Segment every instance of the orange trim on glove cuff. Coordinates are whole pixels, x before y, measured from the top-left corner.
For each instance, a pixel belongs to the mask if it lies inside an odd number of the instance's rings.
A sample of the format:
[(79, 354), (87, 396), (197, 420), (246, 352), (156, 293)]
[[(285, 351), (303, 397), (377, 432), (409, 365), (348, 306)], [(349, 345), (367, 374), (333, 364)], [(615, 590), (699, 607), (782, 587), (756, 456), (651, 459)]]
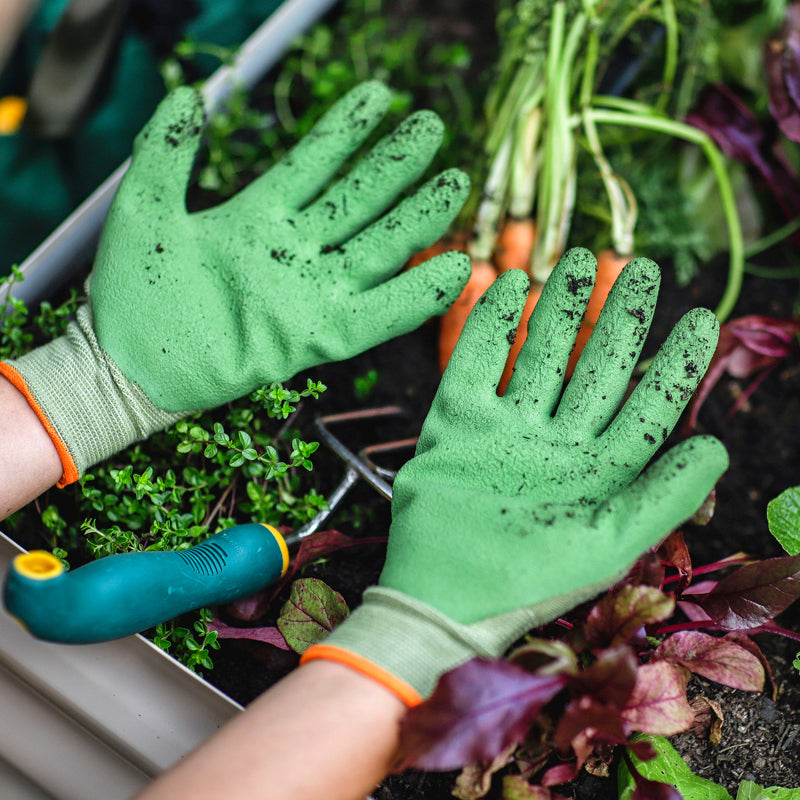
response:
[(21, 374), (9, 364), (0, 362), (0, 375), (4, 376), (17, 390), (21, 392), (45, 429), (57, 451), (63, 467), (63, 474), (57, 485), (60, 488), (75, 482), (79, 479), (79, 472), (73, 458), (66, 445), (52, 424), (50, 420), (38, 404)]
[(345, 665), (382, 685), (396, 696), (409, 708), (419, 705), (422, 701), (422, 697), (414, 688), (391, 673), (367, 659), (348, 650), (342, 649), (332, 645), (318, 644), (311, 647), (303, 654), (300, 660), (301, 665), (313, 660), (329, 660)]

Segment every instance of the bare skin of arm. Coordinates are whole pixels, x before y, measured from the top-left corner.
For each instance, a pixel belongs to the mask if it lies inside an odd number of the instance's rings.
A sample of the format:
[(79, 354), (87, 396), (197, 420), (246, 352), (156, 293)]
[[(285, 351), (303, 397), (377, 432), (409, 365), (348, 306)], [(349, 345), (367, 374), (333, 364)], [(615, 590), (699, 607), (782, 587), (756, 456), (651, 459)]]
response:
[(295, 670), (249, 705), (246, 710), (139, 794), (135, 800), (174, 800), (180, 798), (217, 800), (226, 797), (248, 800), (363, 800), (392, 769), (397, 749), (399, 722), (407, 707), (381, 685), (338, 663), (323, 661), (313, 661)]
[(45, 429), (23, 395), (5, 378), (0, 377), (0, 470), (0, 519), (4, 519), (12, 513), (33, 500), (56, 483), (61, 477), (63, 469), (57, 451)]

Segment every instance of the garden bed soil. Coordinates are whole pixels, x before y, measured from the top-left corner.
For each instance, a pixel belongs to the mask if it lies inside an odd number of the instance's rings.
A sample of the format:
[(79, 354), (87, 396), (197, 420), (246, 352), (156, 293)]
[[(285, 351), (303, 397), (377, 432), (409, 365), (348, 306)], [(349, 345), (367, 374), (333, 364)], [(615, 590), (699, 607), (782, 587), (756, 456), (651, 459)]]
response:
[[(717, 436), (728, 448), (732, 464), (718, 485), (715, 515), (708, 526), (683, 526), (694, 565), (706, 564), (741, 550), (762, 558), (782, 555), (781, 548), (768, 532), (765, 505), (787, 487), (797, 484), (800, 473), (800, 358), (794, 356), (772, 373), (738, 413), (726, 420), (727, 412), (748, 383), (726, 378), (719, 383), (700, 412), (698, 432)], [(800, 676), (791, 665), (799, 644), (783, 638), (761, 634), (755, 638), (770, 662), (776, 692), (746, 693), (694, 678), (689, 684), (689, 699), (701, 695), (719, 702), (724, 718), (721, 743), (712, 746), (707, 736), (685, 733), (671, 740), (695, 773), (725, 786), (734, 797), (740, 780), (753, 780), (761, 786), (800, 787)], [(354, 451), (367, 444), (394, 439), (418, 432), (439, 382), (436, 360), (436, 320), (418, 330), (350, 361), (314, 370), (312, 375), (331, 387), (319, 400), (303, 408), (298, 420), (309, 428), (312, 415), (399, 403), (408, 410), (407, 422), (384, 419), (337, 428), (335, 432)], [(215, 657), (216, 667), (208, 679), (239, 702), (247, 703), (297, 663), (295, 657), (258, 643), (226, 640)], [(645, 352), (651, 355), (682, 312), (696, 305), (715, 306), (724, 284), (725, 267), (709, 268), (686, 289), (676, 286), (670, 270), (663, 271), (661, 299)], [(321, 578), (342, 593), (351, 608), (358, 603), (362, 590), (378, 579), (384, 551), (380, 544), (336, 552), (304, 573)], [(389, 504), (362, 482), (326, 525), (353, 536), (383, 535), (389, 529)], [(374, 794), (376, 800), (436, 800), (449, 797), (455, 775), (408, 772), (389, 778)], [(781, 317), (792, 315), (795, 285), (748, 278), (734, 316), (755, 313)], [(618, 796), (613, 765), (610, 778), (599, 778), (583, 772), (576, 781), (560, 790), (567, 796), (583, 800), (613, 800)], [(323, 447), (314, 459), (318, 490), (328, 494), (343, 476), (342, 463)], [(368, 400), (358, 400), (355, 391), (355, 379), (377, 370), (378, 379)], [(789, 629), (800, 630), (800, 604), (795, 604), (777, 620)], [(500, 797), (495, 787), (489, 797)]]

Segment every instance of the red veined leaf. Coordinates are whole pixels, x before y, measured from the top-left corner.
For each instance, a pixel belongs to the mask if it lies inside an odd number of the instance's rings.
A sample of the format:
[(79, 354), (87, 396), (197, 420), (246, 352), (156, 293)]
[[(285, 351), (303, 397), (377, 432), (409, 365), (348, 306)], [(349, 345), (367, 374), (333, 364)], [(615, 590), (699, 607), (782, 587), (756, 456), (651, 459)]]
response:
[(632, 694), (636, 681), (638, 663), (632, 649), (626, 645), (600, 652), (596, 661), (585, 670), (568, 678), (567, 685), (572, 695), (586, 695), (601, 703), (619, 708), (624, 707)]
[(764, 684), (764, 670), (759, 659), (749, 650), (733, 641), (698, 631), (687, 630), (674, 633), (660, 644), (653, 655), (653, 660), (666, 660), (680, 665), (694, 673), (724, 685), (747, 691), (762, 691)]
[(764, 59), (768, 84), (769, 102), (770, 111), (783, 134), (792, 141), (800, 142), (800, 9), (794, 4), (789, 4), (786, 10), (785, 21), (778, 35), (767, 43)]
[[(288, 570), (278, 583), (269, 586), (249, 597), (238, 600), (226, 606), (226, 612), (238, 619), (245, 621), (252, 621), (264, 615), (275, 598), (292, 579), (300, 569), (315, 560), (338, 550), (361, 545), (386, 542), (388, 537), (375, 537), (355, 538), (347, 536), (335, 530), (316, 531), (301, 541), (300, 547)], [(290, 527), (282, 526), (279, 530), (284, 535), (291, 533)]]
[(800, 330), (800, 320), (775, 318), (756, 315), (749, 315), (726, 322), (720, 329), (719, 341), (708, 369), (690, 405), (690, 412), (687, 422), (687, 431), (695, 428), (699, 411), (709, 393), (726, 372), (736, 378), (746, 378), (761, 373), (742, 394), (730, 411), (729, 416), (736, 412), (752, 394), (771, 369), (790, 354), (797, 350), (796, 338)]
[(633, 565), (625, 578), (621, 583), (628, 585), (642, 585), (658, 587), (662, 584), (664, 569), (660, 559), (655, 550), (651, 549), (643, 554)]
[(572, 781), (576, 777), (579, 768), (576, 762), (567, 762), (567, 763), (555, 765), (547, 770), (540, 781), (543, 787), (556, 786)]
[(794, 171), (788, 162), (768, 140), (760, 122), (731, 89), (722, 84), (714, 84), (705, 89), (695, 107), (686, 117), (686, 122), (706, 132), (725, 154), (756, 169), (789, 219), (793, 219), (800, 210), (800, 186)]
[(586, 635), (591, 646), (615, 645), (627, 642), (645, 625), (666, 619), (673, 613), (675, 606), (675, 598), (665, 594), (655, 587), (624, 585), (606, 594), (590, 611), (586, 623)]
[(679, 595), (691, 581), (692, 575), (692, 564), (690, 555), (682, 532), (675, 529), (657, 549), (657, 553), (664, 564), (674, 567), (678, 573), (678, 582), (675, 592)]
[(686, 730), (691, 726), (694, 716), (686, 697), (686, 688), (689, 673), (683, 668), (665, 661), (658, 661), (638, 667), (636, 685), (623, 714), (632, 729), (640, 732), (670, 736)]
[(719, 581), (710, 592), (702, 596), (696, 596), (694, 600), (712, 620), (726, 629), (733, 630), (755, 628), (771, 620), (795, 601), (800, 595), (800, 554), (768, 559), (745, 565)]
[(323, 638), (348, 616), (349, 610), (342, 596), (322, 581), (315, 578), (301, 578), (293, 583), (289, 599), (284, 605), (277, 620), (277, 626), (291, 648), (298, 653), (302, 653), (309, 647)]
[(212, 620), (206, 624), (210, 631), (216, 631), (219, 639), (246, 639), (263, 642), (285, 650), (291, 650), (281, 632), (275, 626), (251, 628), (244, 628), (229, 626), (218, 620)]
[(775, 682), (769, 662), (757, 644), (745, 632), (739, 631), (731, 631), (723, 635), (724, 639), (735, 643), (745, 649), (758, 659), (764, 671), (765, 678), (771, 688), (770, 693), (773, 700), (777, 698), (777, 686)]
[(502, 660), (472, 659), (442, 676), (430, 698), (404, 715), (400, 728), (401, 769), (411, 767), (432, 770), (452, 770), (471, 763), (491, 760), (505, 749), (523, 738), (531, 722), (564, 685), (567, 678), (560, 675), (539, 676)]
[(579, 769), (593, 750), (594, 744), (625, 744), (631, 732), (631, 728), (623, 716), (621, 708), (601, 703), (587, 695), (569, 702), (559, 722), (554, 738), (557, 748), (565, 755), (571, 748), (577, 758), (577, 765)]

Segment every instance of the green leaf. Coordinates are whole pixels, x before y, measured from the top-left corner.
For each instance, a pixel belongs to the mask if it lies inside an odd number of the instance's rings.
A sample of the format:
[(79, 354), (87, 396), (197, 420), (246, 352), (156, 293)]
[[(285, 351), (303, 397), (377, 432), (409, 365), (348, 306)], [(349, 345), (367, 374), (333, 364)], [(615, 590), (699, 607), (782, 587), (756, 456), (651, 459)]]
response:
[(767, 517), (769, 529), (772, 534), (789, 555), (797, 555), (800, 551), (800, 485), (786, 490), (777, 497), (770, 501), (767, 507)]
[(763, 788), (752, 782), (748, 781), (743, 781), (739, 784), (736, 800), (800, 800), (800, 788), (793, 789), (777, 787)]
[[(694, 775), (681, 757), (666, 738), (658, 736), (637, 736), (636, 741), (648, 741), (656, 751), (656, 757), (648, 761), (641, 761), (629, 750), (629, 755), (634, 766), (639, 773), (648, 780), (662, 782), (675, 787), (688, 800), (732, 800), (731, 795), (722, 787), (709, 780)], [(631, 800), (636, 787), (630, 772), (623, 761), (618, 769), (618, 778), (619, 800)]]
[(277, 626), (291, 648), (298, 653), (302, 653), (312, 645), (322, 639), (347, 617), (349, 610), (342, 596), (322, 581), (315, 578), (297, 579), (292, 585), (289, 599), (283, 607), (277, 620)]

